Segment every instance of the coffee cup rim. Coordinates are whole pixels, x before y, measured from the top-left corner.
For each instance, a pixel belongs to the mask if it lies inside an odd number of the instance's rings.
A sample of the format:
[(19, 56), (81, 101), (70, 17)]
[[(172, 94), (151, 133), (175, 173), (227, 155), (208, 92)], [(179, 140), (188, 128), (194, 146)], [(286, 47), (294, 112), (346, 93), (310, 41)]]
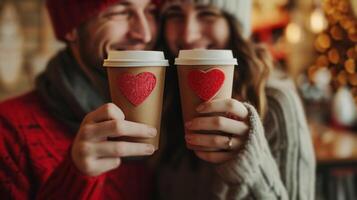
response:
[(137, 67), (158, 66), (162, 67), (163, 66), (169, 66), (169, 63), (167, 59), (165, 59), (164, 53), (161, 51), (156, 51), (148, 50), (150, 51), (142, 50), (124, 50), (120, 51), (116, 50), (110, 50), (108, 53), (108, 58), (104, 60), (103, 67)]
[(231, 50), (225, 49), (193, 49), (189, 50), (180, 50), (178, 57), (175, 60), (175, 65), (238, 65), (238, 63), (237, 59), (233, 57), (233, 54)]
[(237, 59), (233, 59), (235, 58), (231, 59), (228, 59), (230, 60), (224, 59), (175, 59), (175, 65), (189, 66), (198, 65), (219, 65), (226, 66), (224, 65), (234, 66), (238, 65)]

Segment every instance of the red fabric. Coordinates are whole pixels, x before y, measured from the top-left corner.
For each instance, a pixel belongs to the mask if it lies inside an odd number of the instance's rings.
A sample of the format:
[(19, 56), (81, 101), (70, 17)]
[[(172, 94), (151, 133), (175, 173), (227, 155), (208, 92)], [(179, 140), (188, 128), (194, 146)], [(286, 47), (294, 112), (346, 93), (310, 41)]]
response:
[(129, 200), (149, 199), (151, 174), (140, 161), (134, 162), (125, 162), (118, 168), (100, 176), (96, 177), (90, 177), (82, 175), (73, 164), (69, 153), (71, 143), (74, 138), (74, 134), (70, 132), (65, 126), (54, 118), (47, 112), (43, 102), (36, 92), (32, 92), (21, 97), (0, 103), (0, 199), (64, 199), (68, 200), (73, 199), (108, 199)]
[(213, 68), (206, 71), (198, 70), (191, 70), (188, 75), (188, 84), (189, 86), (200, 99), (204, 101), (207, 101), (215, 97), (221, 88), (225, 80), (225, 75), (223, 71), (217, 68)]
[(156, 79), (155, 75), (149, 72), (142, 72), (142, 73), (135, 75), (127, 73), (122, 74), (117, 77), (117, 81), (118, 87), (120, 91), (126, 98), (129, 102), (135, 106), (137, 106), (144, 102), (147, 97), (151, 94), (154, 89), (156, 85)]
[[(49, 12), (53, 27), (57, 38), (64, 41), (65, 34), (69, 32), (92, 17), (96, 16), (102, 11), (103, 11), (110, 6), (116, 3), (120, 2), (120, 0), (47, 0), (46, 2), (47, 8)], [(161, 0), (152, 0), (152, 2), (159, 6)]]

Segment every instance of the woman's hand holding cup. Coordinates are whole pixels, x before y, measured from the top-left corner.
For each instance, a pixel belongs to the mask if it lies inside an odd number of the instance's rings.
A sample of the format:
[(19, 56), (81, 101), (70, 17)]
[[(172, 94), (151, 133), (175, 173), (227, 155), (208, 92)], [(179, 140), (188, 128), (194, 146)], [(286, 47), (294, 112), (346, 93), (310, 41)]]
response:
[(201, 114), (209, 114), (209, 116), (197, 117), (185, 123), (185, 129), (191, 130), (185, 136), (187, 147), (195, 152), (198, 157), (206, 161), (214, 163), (221, 163), (229, 160), (233, 158), (241, 148), (245, 141), (249, 127), (246, 121), (248, 117), (248, 111), (242, 103), (234, 99), (218, 99), (202, 103), (197, 107), (196, 111)]
[(214, 163), (219, 163), (224, 162), (233, 158), (244, 142), (244, 137), (249, 128), (245, 120), (248, 115), (248, 111), (242, 103), (232, 98), (233, 82), (235, 71), (235, 67), (238, 63), (231, 50), (218, 50), (194, 49), (192, 50), (180, 50), (178, 57), (174, 60), (177, 67), (179, 82), (182, 112), (185, 123), (185, 136), (187, 147), (195, 152), (198, 157), (206, 161)]

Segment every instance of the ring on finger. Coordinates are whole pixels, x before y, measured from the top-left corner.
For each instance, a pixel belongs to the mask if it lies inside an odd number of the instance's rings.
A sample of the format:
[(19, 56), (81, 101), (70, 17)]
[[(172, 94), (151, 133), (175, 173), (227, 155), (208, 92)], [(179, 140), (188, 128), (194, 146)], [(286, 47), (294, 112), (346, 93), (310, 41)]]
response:
[(232, 135), (227, 136), (228, 139), (227, 144), (227, 148), (225, 149), (229, 150), (232, 150), (233, 146), (233, 139)]

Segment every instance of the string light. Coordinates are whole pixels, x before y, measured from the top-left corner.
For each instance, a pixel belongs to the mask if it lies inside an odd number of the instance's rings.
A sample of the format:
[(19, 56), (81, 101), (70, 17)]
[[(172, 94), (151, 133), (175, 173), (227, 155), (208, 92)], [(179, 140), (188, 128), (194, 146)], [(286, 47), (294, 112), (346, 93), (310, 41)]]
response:
[(317, 8), (311, 13), (310, 20), (310, 28), (313, 33), (319, 33), (323, 31), (327, 28), (327, 21), (324, 15), (322, 10), (318, 8)]
[(301, 27), (297, 24), (293, 22), (290, 22), (286, 28), (285, 32), (285, 36), (288, 42), (294, 44), (299, 43), (301, 40), (302, 36), (302, 32)]

